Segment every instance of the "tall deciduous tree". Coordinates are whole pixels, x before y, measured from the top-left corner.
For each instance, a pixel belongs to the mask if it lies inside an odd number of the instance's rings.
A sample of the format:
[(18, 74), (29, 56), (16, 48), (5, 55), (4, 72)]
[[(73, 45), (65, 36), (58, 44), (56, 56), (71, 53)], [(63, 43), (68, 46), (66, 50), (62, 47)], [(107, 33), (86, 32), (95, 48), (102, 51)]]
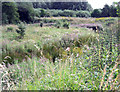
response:
[(94, 9), (92, 13), (91, 14), (92, 17), (101, 17), (101, 13), (102, 13), (101, 9)]
[(109, 17), (110, 15), (110, 9), (109, 5), (106, 4), (102, 10), (102, 17)]
[(21, 21), (25, 21), (25, 22), (29, 23), (34, 21), (34, 16), (35, 14), (32, 3), (28, 2), (17, 2), (18, 10), (19, 16), (20, 14), (20, 19)]
[(113, 5), (111, 5), (110, 8), (110, 16), (113, 17), (117, 17), (118, 16), (117, 13), (117, 8)]

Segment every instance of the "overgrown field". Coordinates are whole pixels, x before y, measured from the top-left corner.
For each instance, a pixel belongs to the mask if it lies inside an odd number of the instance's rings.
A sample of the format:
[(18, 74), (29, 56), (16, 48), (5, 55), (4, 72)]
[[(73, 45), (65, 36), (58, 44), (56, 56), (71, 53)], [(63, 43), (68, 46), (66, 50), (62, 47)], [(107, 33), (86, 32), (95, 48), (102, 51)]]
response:
[[(38, 23), (34, 24), (30, 24), (22, 23), (18, 25), (6, 25), (2, 26), (2, 37), (0, 38), (0, 42), (2, 46), (1, 48), (2, 52), (0, 53), (2, 57), (0, 66), (3, 70), (2, 75), (2, 89), (9, 89), (13, 90), (14, 89), (18, 90), (19, 89), (24, 90), (22, 89), (29, 90), (101, 90), (99, 89), (106, 90), (116, 90), (120, 89), (120, 83), (119, 79), (120, 79), (119, 69), (120, 65), (119, 48), (120, 43), (119, 42), (119, 34), (118, 30), (119, 28), (117, 18), (80, 18), (61, 17), (57, 18), (50, 18), (38, 19)], [(101, 29), (94, 30), (90, 29), (99, 24), (102, 25)], [(83, 27), (79, 25), (87, 25), (87, 27)]]

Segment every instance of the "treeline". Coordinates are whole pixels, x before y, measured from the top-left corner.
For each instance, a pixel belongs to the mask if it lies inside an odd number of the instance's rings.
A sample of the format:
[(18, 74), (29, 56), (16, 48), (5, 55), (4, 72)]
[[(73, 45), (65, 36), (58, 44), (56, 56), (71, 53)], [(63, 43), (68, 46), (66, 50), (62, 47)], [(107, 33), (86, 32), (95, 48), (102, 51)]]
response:
[[(2, 5), (2, 24), (19, 23), (19, 21), (23, 21), (27, 23), (33, 22), (31, 23), (33, 23), (35, 19), (35, 17), (43, 17), (48, 16), (48, 17), (53, 15), (54, 16), (70, 16), (72, 17), (77, 15), (73, 14), (76, 12), (74, 11), (69, 11), (72, 10), (84, 10), (85, 12), (81, 11), (83, 12), (79, 12), (78, 11), (77, 16), (82, 17), (90, 17), (89, 11), (92, 11), (92, 8), (88, 2), (73, 3), (69, 2), (3, 2)], [(60, 11), (53, 10), (54, 14), (51, 12), (50, 13), (50, 9), (55, 9), (62, 10)], [(38, 11), (35, 10), (35, 8), (43, 8), (43, 9), (38, 9)], [(44, 10), (44, 7), (46, 9), (48, 10), (49, 8), (49, 11)], [(62, 11), (63, 10), (66, 9), (68, 10)]]
[[(52, 9), (65, 10), (65, 9), (68, 10), (78, 10), (91, 11), (93, 10), (91, 6), (88, 2), (34, 2), (33, 5), (34, 8), (39, 8), (48, 9)], [(56, 0), (56, 1), (57, 1), (58, 0)]]
[(91, 6), (88, 2), (3, 2), (2, 5), (2, 24), (17, 24), (21, 21), (28, 23), (35, 23), (33, 22), (37, 19), (35, 18), (46, 17), (52, 17), (50, 16), (57, 17), (61, 16), (70, 17), (87, 17), (85, 18), (90, 17), (117, 17), (117, 10), (115, 6), (114, 5), (108, 6), (110, 5), (105, 5), (103, 9), (95, 9), (93, 10)]
[(91, 16), (90, 12), (89, 11), (77, 10), (78, 11), (70, 10), (59, 10), (51, 9), (47, 9), (37, 8), (36, 10), (35, 8), (35, 13), (37, 17), (58, 17), (62, 16), (67, 17), (86, 17), (86, 18)]
[(91, 17), (118, 17), (117, 12), (117, 6), (116, 8), (114, 4), (110, 6), (106, 4), (107, 5), (104, 5), (103, 9), (94, 9), (92, 13), (91, 12)]
[(5, 24), (16, 24), (20, 22), (21, 21), (25, 21), (23, 22), (29, 23), (34, 21), (35, 14), (33, 6), (33, 4), (28, 2), (16, 2), (18, 3), (12, 2), (3, 2), (2, 5), (2, 23)]

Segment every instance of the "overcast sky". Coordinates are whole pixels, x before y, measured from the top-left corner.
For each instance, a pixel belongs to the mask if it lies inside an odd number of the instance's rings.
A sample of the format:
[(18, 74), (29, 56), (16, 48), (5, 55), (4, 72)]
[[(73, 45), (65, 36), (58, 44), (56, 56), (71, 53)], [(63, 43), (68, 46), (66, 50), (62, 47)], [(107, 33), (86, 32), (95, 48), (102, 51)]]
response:
[(87, 0), (88, 2), (89, 3), (90, 3), (93, 8), (93, 9), (102, 8), (103, 8), (105, 4), (112, 5), (113, 2), (117, 2), (120, 1), (120, 0)]

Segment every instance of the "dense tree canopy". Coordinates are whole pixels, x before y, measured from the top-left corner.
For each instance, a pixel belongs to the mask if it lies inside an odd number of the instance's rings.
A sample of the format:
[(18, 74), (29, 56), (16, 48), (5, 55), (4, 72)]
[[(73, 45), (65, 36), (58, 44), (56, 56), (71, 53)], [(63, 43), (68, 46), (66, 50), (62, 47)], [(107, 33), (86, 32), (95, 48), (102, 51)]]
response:
[(106, 4), (107, 5), (103, 5), (105, 6), (101, 9), (94, 9), (92, 13), (91, 14), (92, 17), (118, 17), (117, 12), (117, 7), (116, 7), (113, 5), (110, 6)]
[(110, 9), (109, 5), (106, 4), (102, 10), (102, 14), (101, 15), (102, 17), (106, 17), (110, 16)]
[(51, 9), (57, 9), (66, 10), (64, 9), (73, 10), (83, 10), (92, 11), (92, 9), (91, 5), (87, 2), (45, 2), (47, 3), (43, 2), (34, 2), (33, 4), (34, 8), (38, 8)]
[(94, 9), (91, 15), (93, 17), (101, 17), (101, 13), (102, 13), (101, 9)]
[(35, 13), (34, 15), (34, 9), (32, 3), (28, 2), (17, 2), (18, 10), (18, 12), (20, 16), (20, 20), (23, 21), (28, 22), (26, 23), (33, 22), (34, 18)]
[(19, 21), (24, 21), (28, 23), (33, 22), (34, 22), (35, 17), (48, 17), (52, 16), (56, 17), (60, 16), (71, 17), (118, 17), (119, 14), (120, 16), (120, 13), (117, 11), (120, 11), (120, 9), (118, 9), (119, 6), (116, 7), (114, 4), (110, 6), (106, 4), (102, 9), (95, 9), (93, 10), (91, 6), (88, 2), (46, 2), (42, 1), (44, 2), (3, 2), (2, 5), (2, 23), (5, 24), (11, 23), (12, 24), (19, 23)]
[(10, 23), (8, 24), (13, 23), (17, 23), (19, 20), (19, 13), (17, 12), (18, 10), (16, 4), (17, 3), (9, 2), (3, 2), (2, 5), (2, 17), (3, 15), (2, 20), (3, 24), (5, 24)]

